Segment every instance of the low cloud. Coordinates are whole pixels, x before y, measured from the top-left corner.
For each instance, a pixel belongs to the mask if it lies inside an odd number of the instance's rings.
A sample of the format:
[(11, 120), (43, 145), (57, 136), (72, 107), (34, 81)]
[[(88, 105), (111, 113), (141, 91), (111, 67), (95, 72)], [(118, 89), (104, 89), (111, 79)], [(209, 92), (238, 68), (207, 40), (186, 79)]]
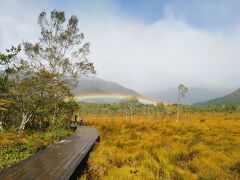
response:
[(105, 22), (104, 25), (94, 26), (88, 31), (88, 37), (91, 39), (92, 45), (93, 56), (96, 61), (99, 76), (108, 79), (119, 82), (127, 86), (143, 91), (154, 89), (163, 89), (168, 87), (175, 86), (180, 83), (184, 83), (190, 86), (196, 86), (212, 88), (224, 87), (229, 88), (240, 86), (239, 69), (240, 64), (239, 57), (240, 48), (239, 33), (237, 29), (233, 33), (226, 34), (219, 32), (210, 32), (193, 28), (185, 23), (166, 17), (167, 18), (150, 25), (146, 25), (136, 22), (116, 21), (112, 24), (111, 22)]
[[(80, 20), (80, 28), (84, 33), (87, 40), (91, 42), (91, 54), (90, 58), (94, 61), (97, 71), (97, 76), (104, 79), (114, 81), (126, 86), (137, 90), (141, 92), (152, 91), (158, 89), (164, 89), (169, 87), (176, 86), (180, 83), (184, 83), (188, 86), (193, 86), (213, 88), (235, 88), (240, 87), (240, 75), (239, 71), (240, 63), (239, 59), (240, 45), (240, 32), (237, 26), (228, 31), (200, 29), (187, 24), (184, 20), (177, 19), (171, 12), (166, 13), (164, 17), (150, 24), (120, 14), (117, 4), (107, 3), (106, 4), (86, 7), (87, 9), (82, 6), (70, 6), (63, 10), (67, 12), (67, 15), (76, 14)], [(9, 13), (0, 13), (0, 50), (2, 50), (10, 45), (23, 40), (36, 40), (38, 36), (39, 30), (36, 23), (37, 15), (42, 9), (36, 7), (29, 11), (32, 6), (27, 7), (21, 4), (24, 9), (20, 7), (19, 13), (25, 13), (23, 21), (18, 20), (17, 13), (13, 14)], [(111, 11), (107, 10), (111, 7)]]

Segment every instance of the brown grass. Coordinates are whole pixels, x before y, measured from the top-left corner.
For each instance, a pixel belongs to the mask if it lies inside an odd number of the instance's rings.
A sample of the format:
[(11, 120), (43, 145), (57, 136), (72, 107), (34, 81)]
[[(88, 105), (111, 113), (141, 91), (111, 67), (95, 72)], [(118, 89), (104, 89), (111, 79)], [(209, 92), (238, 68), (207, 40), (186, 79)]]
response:
[[(138, 117), (134, 123), (124, 117), (110, 118), (87, 119), (88, 122), (96, 127), (100, 133), (101, 137), (100, 143), (95, 146), (93, 151), (90, 155), (88, 166), (82, 179), (240, 179), (240, 114), (192, 114), (176, 124), (174, 116), (166, 116), (160, 119), (150, 118), (147, 120)], [(204, 118), (204, 122), (199, 121)]]

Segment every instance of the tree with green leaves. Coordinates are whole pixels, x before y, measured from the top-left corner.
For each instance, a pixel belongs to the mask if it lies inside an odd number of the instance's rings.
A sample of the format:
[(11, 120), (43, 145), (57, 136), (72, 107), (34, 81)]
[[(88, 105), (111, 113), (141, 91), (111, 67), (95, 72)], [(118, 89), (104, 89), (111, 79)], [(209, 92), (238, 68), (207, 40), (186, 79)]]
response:
[[(50, 73), (54, 76), (53, 81), (56, 84), (52, 86), (52, 91), (55, 91), (53, 98), (56, 100), (53, 102), (54, 108), (53, 114), (54, 114), (52, 123), (54, 123), (55, 119), (57, 116), (59, 109), (57, 106), (57, 102), (62, 100), (69, 96), (65, 93), (66, 88), (72, 88), (77, 82), (77, 79), (82, 75), (91, 73), (95, 73), (93, 63), (89, 62), (87, 57), (89, 53), (90, 42), (84, 42), (84, 35), (79, 32), (78, 24), (78, 20), (76, 16), (71, 16), (67, 23), (64, 11), (59, 11), (53, 10), (50, 15), (50, 18), (47, 18), (47, 14), (44, 12), (40, 13), (38, 19), (38, 23), (40, 27), (41, 31), (41, 35), (39, 41), (36, 43), (24, 42), (24, 50), (27, 56), (30, 61), (31, 65), (35, 70), (40, 71), (46, 71)], [(65, 88), (61, 88), (64, 86)]]
[[(66, 21), (65, 12), (53, 10), (48, 18), (45, 12), (39, 13), (38, 22), (41, 30), (41, 34), (38, 42), (34, 43), (26, 42), (23, 43), (23, 48), (26, 55), (24, 58), (17, 58), (17, 54), (21, 49), (22, 47), (9, 49), (8, 54), (0, 54), (1, 65), (8, 66), (2, 74), (0, 81), (1, 85), (0, 108), (5, 108), (6, 104), (6, 100), (12, 100), (14, 103), (10, 106), (9, 111), (4, 117), (10, 119), (11, 119), (11, 115), (10, 111), (16, 113), (15, 123), (20, 124), (19, 128), (19, 132), (22, 132), (25, 128), (27, 123), (34, 124), (40, 124), (47, 119), (52, 127), (53, 128), (58, 119), (63, 119), (73, 114), (73, 110), (77, 108), (76, 104), (73, 100), (73, 96), (71, 90), (77, 82), (77, 80), (80, 76), (91, 73), (95, 73), (93, 63), (89, 62), (88, 57), (90, 44), (88, 42), (84, 42), (84, 35), (79, 32), (78, 24), (78, 20), (76, 16), (71, 16), (69, 20)], [(8, 97), (4, 99), (2, 97), (5, 92)], [(12, 59), (16, 59), (15, 63), (11, 63)], [(3, 79), (7, 77), (7, 80)]]
[(38, 23), (40, 27), (41, 31), (41, 35), (39, 41), (36, 43), (24, 42), (24, 50), (28, 57), (31, 61), (32, 66), (37, 70), (44, 70), (56, 75), (56, 80), (64, 81), (66, 83), (70, 86), (73, 86), (79, 76), (84, 74), (95, 73), (93, 63), (89, 62), (87, 57), (89, 53), (90, 42), (84, 42), (84, 35), (79, 32), (78, 24), (78, 20), (76, 16), (71, 16), (67, 23), (66, 21), (65, 12), (55, 10), (51, 12), (49, 20), (47, 16), (45, 12), (40, 13), (38, 19)]
[[(6, 99), (6, 94), (8, 91), (10, 85), (11, 85), (9, 77), (14, 71), (15, 70), (13, 66), (12, 68), (10, 65), (17, 55), (21, 50), (21, 46), (20, 45), (17, 47), (12, 46), (10, 49), (6, 49), (7, 53), (4, 54), (0, 53), (0, 104), (4, 105), (7, 100)], [(1, 105), (0, 108), (1, 110), (7, 110), (2, 108), (1, 107)]]
[(0, 115), (1, 113), (0, 122), (0, 130), (3, 130), (3, 126), (5, 122), (4, 123), (5, 118), (4, 118), (7, 113), (8, 113), (9, 109), (13, 103), (13, 102), (10, 95), (9, 94), (9, 88), (14, 85), (10, 77), (13, 73), (14, 73), (15, 69), (14, 67), (11, 67), (12, 62), (14, 61), (17, 55), (21, 50), (21, 46), (19, 45), (16, 47), (12, 46), (10, 49), (6, 49), (7, 52), (4, 54), (0, 53)]

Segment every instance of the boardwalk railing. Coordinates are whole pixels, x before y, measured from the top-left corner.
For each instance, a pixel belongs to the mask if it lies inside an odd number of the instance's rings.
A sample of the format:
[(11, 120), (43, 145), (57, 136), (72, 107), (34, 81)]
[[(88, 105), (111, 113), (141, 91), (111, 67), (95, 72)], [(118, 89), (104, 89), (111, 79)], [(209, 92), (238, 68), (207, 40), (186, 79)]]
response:
[(15, 179), (19, 180), (38, 179), (42, 180), (43, 179), (69, 179), (83, 160), (88, 154), (91, 149), (95, 143), (100, 137), (96, 129), (90, 126), (78, 126), (74, 135), (67, 138), (41, 151), (21, 162), (8, 168), (0, 173), (0, 180), (7, 179)]

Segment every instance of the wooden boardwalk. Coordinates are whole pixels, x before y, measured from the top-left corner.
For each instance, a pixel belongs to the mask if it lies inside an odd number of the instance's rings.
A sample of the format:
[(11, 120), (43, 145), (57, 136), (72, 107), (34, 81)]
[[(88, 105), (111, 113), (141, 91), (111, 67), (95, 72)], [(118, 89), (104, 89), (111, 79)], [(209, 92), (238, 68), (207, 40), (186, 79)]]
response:
[(97, 132), (94, 127), (88, 126), (78, 126), (74, 135), (63, 140), (39, 152), (27, 159), (7, 169), (0, 173), (0, 180), (7, 179), (21, 180), (36, 179), (42, 180), (49, 179), (69, 179), (87, 154), (88, 154), (90, 150), (99, 138), (99, 134)]

